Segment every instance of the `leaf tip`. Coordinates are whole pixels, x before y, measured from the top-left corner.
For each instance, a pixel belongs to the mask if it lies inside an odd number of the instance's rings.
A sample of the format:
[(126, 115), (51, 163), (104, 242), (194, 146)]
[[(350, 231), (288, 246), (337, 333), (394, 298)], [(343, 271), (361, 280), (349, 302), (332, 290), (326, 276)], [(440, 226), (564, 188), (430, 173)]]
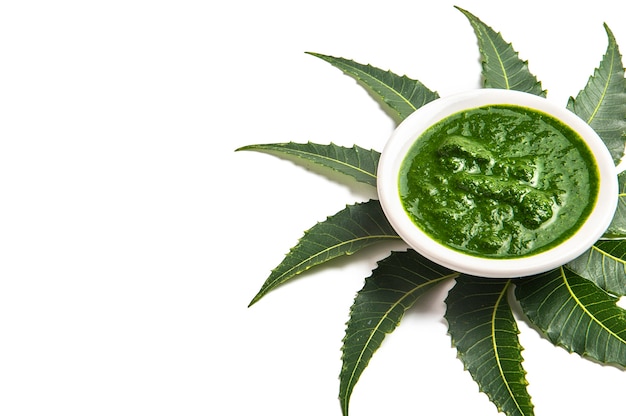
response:
[(328, 60), (326, 59), (331, 57), (320, 53), (309, 51), (305, 51), (305, 54), (310, 55), (321, 59)]
[(603, 25), (604, 28), (607, 33), (607, 34), (610, 39), (614, 39), (614, 37), (613, 33), (606, 22), (604, 22)]
[(478, 18), (467, 10), (462, 8), (462, 7), (455, 5), (454, 8), (455, 8), (465, 15), (465, 16), (471, 20), (472, 19), (476, 19)]
[(235, 149), (234, 151), (236, 152), (243, 151), (251, 150), (253, 147), (253, 145), (246, 145)]
[(248, 305), (248, 308), (252, 307), (255, 304), (263, 297), (264, 293), (261, 291), (252, 299)]

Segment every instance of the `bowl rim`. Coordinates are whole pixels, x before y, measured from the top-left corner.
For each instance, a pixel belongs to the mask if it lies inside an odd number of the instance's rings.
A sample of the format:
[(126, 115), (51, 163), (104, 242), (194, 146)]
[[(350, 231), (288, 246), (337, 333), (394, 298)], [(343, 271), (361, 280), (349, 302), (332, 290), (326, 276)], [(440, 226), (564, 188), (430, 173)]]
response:
[[(506, 278), (520, 277), (538, 274), (558, 267), (574, 259), (590, 248), (604, 233), (612, 221), (618, 202), (618, 189), (617, 170), (611, 155), (601, 138), (587, 123), (565, 107), (559, 106), (543, 97), (520, 91), (484, 88), (459, 93), (434, 100), (421, 107), (402, 121), (392, 133), (381, 154), (377, 171), (377, 192), (383, 210), (395, 231), (408, 245), (427, 258), (454, 271), (481, 277)], [(549, 114), (575, 130), (586, 143), (595, 158), (599, 173), (599, 187), (597, 201), (588, 218), (572, 236), (561, 243), (545, 251), (517, 258), (493, 258), (479, 257), (453, 249), (434, 240), (413, 223), (405, 211), (400, 198), (398, 178), (401, 164), (411, 146), (425, 130), (440, 120), (457, 112), (492, 104), (516, 105), (533, 109)]]

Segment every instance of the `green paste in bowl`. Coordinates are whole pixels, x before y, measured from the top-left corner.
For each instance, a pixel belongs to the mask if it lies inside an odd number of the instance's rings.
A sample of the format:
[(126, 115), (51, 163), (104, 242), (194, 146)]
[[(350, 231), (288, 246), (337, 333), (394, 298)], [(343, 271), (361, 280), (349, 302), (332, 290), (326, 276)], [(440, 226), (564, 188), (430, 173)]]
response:
[(528, 256), (550, 249), (572, 236), (585, 221), (596, 204), (599, 186), (599, 174), (595, 159), (582, 138), (573, 130), (557, 119), (543, 112), (520, 106), (498, 104), (480, 107), (460, 112), (447, 117), (430, 127), (415, 141), (401, 165), (399, 180), (399, 191), (403, 207), (414, 223), (433, 239), (453, 249), (476, 256), (494, 258), (511, 258)]

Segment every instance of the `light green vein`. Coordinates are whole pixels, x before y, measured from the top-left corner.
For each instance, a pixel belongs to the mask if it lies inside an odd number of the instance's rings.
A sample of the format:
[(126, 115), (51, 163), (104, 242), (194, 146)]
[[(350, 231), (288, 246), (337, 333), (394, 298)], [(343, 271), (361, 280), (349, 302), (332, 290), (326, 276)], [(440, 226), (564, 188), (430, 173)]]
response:
[[(416, 285), (412, 290), (407, 292), (389, 307), (378, 321), (377, 325), (373, 328), (358, 357), (355, 363), (361, 363), (363, 356), (374, 336), (378, 331), (385, 319), (387, 319), (392, 310), (402, 303), (402, 302), (416, 291), (428, 285), (432, 284), (451, 278), (455, 278), (460, 274), (455, 272), (449, 275), (445, 275), (433, 280), (431, 280), (421, 285)], [(358, 365), (355, 364), (348, 381), (346, 391), (348, 391), (352, 388), (355, 375), (358, 369)], [(348, 402), (346, 401), (344, 405), (344, 415), (348, 415)]]
[(348, 168), (366, 175), (373, 179), (377, 178), (376, 174), (367, 171), (355, 165), (353, 165), (341, 160), (332, 158), (328, 156), (317, 154), (319, 153), (308, 152), (300, 150), (288, 148), (278, 150), (265, 145), (256, 145), (252, 146), (245, 146), (236, 150), (258, 150), (260, 149), (265, 152), (277, 155), (288, 154), (315, 163), (322, 164), (314, 161), (317, 159), (328, 161)]
[(359, 241), (371, 239), (400, 239), (400, 236), (380, 235), (369, 235), (369, 236), (357, 238), (345, 241), (340, 243), (329, 247), (308, 257), (304, 260), (292, 267), (282, 274), (275, 279), (276, 281), (288, 274), (295, 269), (306, 263), (331, 251), (342, 246), (351, 244)]
[[(366, 72), (362, 70), (356, 68), (350, 67), (354, 72), (361, 74), (360, 79), (365, 82), (365, 78), (372, 80), (386, 88), (394, 93), (398, 97), (407, 104), (414, 110), (418, 109), (414, 105), (398, 91), (390, 85), (385, 83), (370, 75)], [(347, 73), (351, 71), (341, 70)], [(364, 73), (365, 77), (362, 77)]]
[(592, 250), (596, 251), (601, 254), (601, 255), (609, 258), (619, 263), (626, 263), (623, 259), (620, 258), (610, 254), (607, 252), (600, 249), (595, 245), (593, 247), (592, 245)]
[(583, 311), (587, 315), (602, 328), (615, 338), (620, 339), (621, 343), (626, 344), (626, 340), (622, 339), (622, 338), (607, 327), (592, 314), (589, 311), (579, 300), (577, 296), (574, 293), (572, 289), (567, 280), (563, 267), (561, 267), (561, 274), (564, 283), (566, 287), (572, 298), (576, 303)]
[(611, 60), (610, 58), (611, 66), (611, 70), (608, 71), (608, 77), (598, 103), (594, 109), (594, 110), (588, 119), (586, 123), (590, 124), (598, 112), (606, 96), (610, 83), (612, 77), (613, 61), (615, 53), (615, 50), (611, 50)]
[(504, 382), (508, 392), (520, 413), (524, 414), (523, 410), (522, 410), (520, 405), (516, 399), (515, 396), (505, 375), (501, 363), (496, 340), (496, 333), (495, 324), (497, 312), (500, 304), (506, 293), (511, 281), (509, 279), (505, 285), (500, 294), (494, 306), (491, 322), (492, 342), (492, 346), (494, 350), (495, 357), (499, 372)]
[[(285, 153), (290, 153), (298, 157), (298, 155), (307, 155), (324, 160), (330, 161), (349, 168), (367, 175), (374, 179), (376, 179), (377, 176), (374, 174), (361, 168), (343, 161), (326, 156), (320, 155), (315, 153), (298, 150), (290, 150)], [(304, 156), (299, 156), (306, 160), (311, 160), (310, 158), (302, 157)], [(274, 150), (277, 154), (282, 152)]]
[(501, 68), (506, 87), (506, 89), (510, 89), (510, 83), (509, 85), (508, 75), (504, 65), (504, 63), (501, 58), (496, 46), (492, 39), (488, 36), (487, 37), (487, 38), (494, 51), (495, 55), (497, 58)]

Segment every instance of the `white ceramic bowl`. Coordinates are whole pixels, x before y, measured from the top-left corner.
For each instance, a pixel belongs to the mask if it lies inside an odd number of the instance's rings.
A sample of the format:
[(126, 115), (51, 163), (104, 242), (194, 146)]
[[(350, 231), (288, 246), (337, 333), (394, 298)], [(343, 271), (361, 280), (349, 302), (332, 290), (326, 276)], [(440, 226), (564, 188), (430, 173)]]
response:
[[(379, 197), (383, 210), (397, 233), (416, 251), (435, 262), (456, 271), (477, 276), (490, 277), (518, 277), (532, 275), (553, 269), (579, 256), (588, 249), (599, 239), (609, 226), (617, 206), (618, 192), (617, 171), (611, 156), (601, 139), (589, 125), (567, 109), (535, 95), (510, 90), (490, 89), (479, 89), (438, 99), (425, 105), (406, 118), (394, 131), (383, 151), (379, 163), (377, 185)], [(511, 104), (538, 110), (551, 115), (575, 130), (585, 141), (595, 158), (599, 171), (600, 182), (598, 200), (588, 218), (574, 235), (551, 249), (524, 257), (503, 259), (478, 257), (452, 249), (437, 242), (418, 228), (405, 211), (400, 198), (399, 187), (399, 174), (401, 165), (407, 153), (415, 141), (426, 129), (442, 119), (458, 112), (491, 104)]]

